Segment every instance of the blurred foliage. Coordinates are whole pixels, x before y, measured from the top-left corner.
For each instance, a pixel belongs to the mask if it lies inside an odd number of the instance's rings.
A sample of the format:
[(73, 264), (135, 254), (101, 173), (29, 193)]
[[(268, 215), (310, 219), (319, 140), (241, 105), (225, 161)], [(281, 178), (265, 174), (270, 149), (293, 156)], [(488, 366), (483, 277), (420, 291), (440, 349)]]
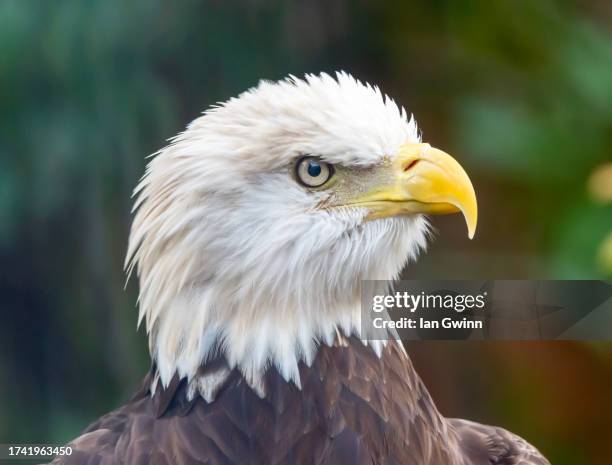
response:
[(612, 163), (606, 163), (596, 168), (591, 175), (589, 181), (589, 190), (594, 201), (604, 204), (607, 203), (612, 203)]
[(601, 270), (605, 273), (612, 275), (612, 230), (606, 237), (600, 246), (598, 254), (598, 259)]
[[(0, 442), (65, 442), (88, 422), (128, 398), (149, 364), (144, 335), (135, 333), (135, 283), (124, 290), (122, 266), (130, 219), (130, 192), (143, 172), (144, 159), (208, 106), (256, 84), (260, 78), (278, 79), (290, 74), (344, 69), (379, 85), (416, 115), (426, 140), (458, 156), (468, 168), (480, 198), (480, 223), (476, 239), (468, 244), (458, 218), (435, 219), (439, 237), (429, 253), (407, 271), (407, 276), (455, 278), (602, 278), (612, 276), (612, 204), (592, 193), (594, 175), (605, 192), (611, 181), (599, 172), (612, 158), (612, 14), (607, 1), (398, 1), (274, 1), (60, 0), (3, 0), (0, 4), (0, 356)], [(415, 358), (445, 413), (500, 423), (539, 443), (555, 464), (607, 464), (609, 455), (601, 446), (610, 433), (611, 345), (553, 343), (534, 345), (490, 344), (414, 345)]]

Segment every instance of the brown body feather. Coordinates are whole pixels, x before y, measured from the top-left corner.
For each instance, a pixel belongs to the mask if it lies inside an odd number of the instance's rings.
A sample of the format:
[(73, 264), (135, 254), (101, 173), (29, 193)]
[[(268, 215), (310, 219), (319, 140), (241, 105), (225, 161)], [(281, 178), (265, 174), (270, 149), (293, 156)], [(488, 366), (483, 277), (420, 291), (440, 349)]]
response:
[(78, 438), (71, 443), (74, 450), (73, 456), (55, 459), (55, 465), (304, 465), (548, 465), (547, 461), (533, 448), (519, 438), (504, 430), (460, 420), (447, 420), (439, 414), (429, 394), (398, 343), (390, 342), (380, 358), (355, 338), (343, 346), (321, 347), (311, 367), (300, 366), (302, 390), (286, 382), (273, 367), (265, 375), (265, 397), (261, 398), (251, 389), (237, 371), (233, 370), (210, 404), (199, 396), (187, 401), (186, 381), (175, 378), (167, 389), (158, 389), (153, 396), (149, 389), (154, 370), (146, 377), (143, 387), (129, 403), (95, 422)]

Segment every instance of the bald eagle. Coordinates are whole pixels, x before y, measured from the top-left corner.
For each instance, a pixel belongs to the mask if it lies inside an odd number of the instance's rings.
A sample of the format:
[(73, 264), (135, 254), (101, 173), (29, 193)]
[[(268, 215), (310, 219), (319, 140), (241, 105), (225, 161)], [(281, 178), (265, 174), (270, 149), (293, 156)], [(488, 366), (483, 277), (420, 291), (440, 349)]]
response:
[(139, 322), (145, 322), (153, 364), (141, 387), (129, 403), (97, 420), (70, 444), (73, 454), (55, 459), (54, 464), (137, 465), (312, 465), (542, 465), (550, 463), (533, 447), (507, 430), (441, 416), (399, 341), (368, 341), (359, 337), (360, 291), (363, 280), (394, 280), (426, 244), (429, 226), (424, 215), (463, 212), (471, 238), (476, 228), (477, 206), (473, 187), (463, 168), (451, 156), (421, 141), (414, 119), (378, 89), (340, 72), (334, 77), (324, 74), (261, 83), (256, 87), (206, 111), (154, 156), (135, 192), (136, 200), (126, 262), (128, 275), (135, 269), (140, 280)]

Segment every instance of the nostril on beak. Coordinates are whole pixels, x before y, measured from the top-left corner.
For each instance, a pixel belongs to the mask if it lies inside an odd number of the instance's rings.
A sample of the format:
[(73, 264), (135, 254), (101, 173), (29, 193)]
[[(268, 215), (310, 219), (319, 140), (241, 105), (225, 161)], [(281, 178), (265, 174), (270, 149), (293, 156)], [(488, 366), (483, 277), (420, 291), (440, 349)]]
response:
[(405, 166), (403, 171), (406, 172), (413, 168), (419, 161), (419, 159), (414, 159), (416, 160), (413, 160)]

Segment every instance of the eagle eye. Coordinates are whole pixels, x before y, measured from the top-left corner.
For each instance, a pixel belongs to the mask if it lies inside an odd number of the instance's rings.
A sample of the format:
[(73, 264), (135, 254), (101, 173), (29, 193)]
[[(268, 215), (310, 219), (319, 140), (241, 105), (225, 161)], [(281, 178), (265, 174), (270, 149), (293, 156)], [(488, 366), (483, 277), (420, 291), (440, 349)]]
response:
[(334, 169), (332, 165), (312, 156), (307, 156), (297, 160), (295, 171), (298, 182), (307, 187), (315, 188), (323, 185), (334, 175)]

